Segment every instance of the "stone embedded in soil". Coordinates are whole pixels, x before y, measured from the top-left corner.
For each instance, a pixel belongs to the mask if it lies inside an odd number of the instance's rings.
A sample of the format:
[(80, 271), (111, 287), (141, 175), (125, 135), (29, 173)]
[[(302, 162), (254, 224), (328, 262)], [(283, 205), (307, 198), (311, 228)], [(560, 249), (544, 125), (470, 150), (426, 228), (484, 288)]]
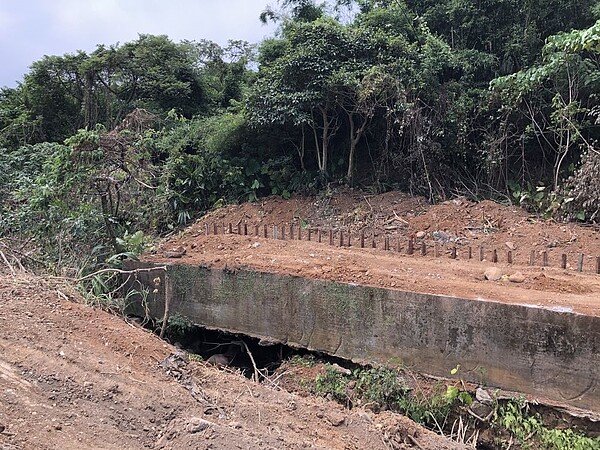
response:
[(421, 239), (425, 237), (426, 233), (424, 231), (420, 231), (416, 233), (416, 237), (417, 239)]
[(190, 433), (197, 433), (202, 431), (214, 425), (213, 423), (201, 418), (195, 417), (191, 417), (187, 422), (185, 426), (185, 430)]
[(501, 269), (497, 267), (490, 267), (485, 270), (484, 275), (485, 279), (488, 280), (492, 281), (496, 281), (500, 280), (503, 276), (503, 273)]
[(483, 404), (490, 405), (492, 405), (494, 401), (488, 392), (484, 389), (480, 387), (476, 389), (476, 400)]
[(510, 250), (514, 250), (516, 249), (516, 245), (513, 242), (509, 241), (507, 242), (505, 242), (506, 247)]
[(525, 280), (525, 276), (520, 272), (515, 272), (509, 276), (509, 281), (516, 283), (523, 283)]
[(345, 417), (342, 415), (338, 413), (334, 412), (327, 412), (325, 416), (325, 420), (330, 424), (335, 427), (342, 425), (345, 421)]
[(493, 406), (485, 404), (475, 401), (469, 407), (470, 411), (476, 415), (484, 421), (490, 418), (492, 413), (494, 410)]
[(435, 240), (441, 242), (441, 243), (445, 243), (449, 241), (450, 239), (450, 237), (446, 232), (437, 230), (439, 231), (433, 231), (432, 235)]

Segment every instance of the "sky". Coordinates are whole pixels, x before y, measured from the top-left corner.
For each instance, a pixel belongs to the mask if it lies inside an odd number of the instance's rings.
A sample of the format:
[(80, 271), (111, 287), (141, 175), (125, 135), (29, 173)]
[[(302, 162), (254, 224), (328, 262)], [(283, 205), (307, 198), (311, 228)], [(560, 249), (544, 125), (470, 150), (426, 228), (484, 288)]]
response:
[(174, 41), (208, 39), (224, 46), (230, 38), (257, 43), (274, 32), (274, 25), (264, 26), (258, 19), (260, 12), (269, 4), (276, 4), (275, 0), (56, 0), (0, 0), (0, 87), (15, 87), (27, 72), (30, 64), (46, 55), (61, 55), (82, 50), (91, 53), (98, 43), (108, 45), (136, 40), (139, 34), (165, 34)]

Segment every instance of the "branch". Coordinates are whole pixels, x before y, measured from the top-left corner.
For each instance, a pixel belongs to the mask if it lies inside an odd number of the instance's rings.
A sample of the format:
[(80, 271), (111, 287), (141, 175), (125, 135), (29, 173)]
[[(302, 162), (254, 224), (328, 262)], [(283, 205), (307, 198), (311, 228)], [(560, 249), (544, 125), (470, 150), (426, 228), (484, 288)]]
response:
[(2, 258), (2, 259), (7, 266), (10, 270), (13, 276), (16, 276), (16, 273), (14, 269), (7, 259), (2, 251), (0, 251), (0, 255)]
[(260, 381), (259, 375), (263, 375), (262, 374), (258, 368), (252, 354), (249, 349), (245, 341), (241, 340), (239, 342), (244, 346), (245, 350), (248, 355), (250, 359), (254, 369), (254, 373), (255, 381), (258, 382)]
[(173, 291), (171, 282), (168, 272), (165, 276), (165, 302), (164, 313), (162, 321), (162, 324), (159, 336), (160, 339), (163, 339), (166, 331), (170, 313), (170, 303)]

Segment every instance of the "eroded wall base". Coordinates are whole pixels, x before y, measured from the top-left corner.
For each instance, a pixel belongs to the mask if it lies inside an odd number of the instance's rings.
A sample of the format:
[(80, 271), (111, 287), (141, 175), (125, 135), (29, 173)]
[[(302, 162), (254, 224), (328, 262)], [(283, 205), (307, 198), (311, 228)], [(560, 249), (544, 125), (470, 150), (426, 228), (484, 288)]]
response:
[[(600, 411), (600, 318), (533, 307), (422, 294), (244, 270), (231, 271), (181, 265), (169, 265), (166, 290), (164, 272), (139, 273), (136, 278), (149, 289), (145, 307), (152, 316), (162, 318), (166, 291), (170, 292), (170, 314), (179, 313), (198, 325), (272, 340), (337, 356), (359, 362), (403, 364), (415, 370), (437, 376), (450, 377), (450, 371), (460, 363), (459, 376), (466, 380), (532, 395), (595, 411)], [(152, 267), (148, 263), (128, 262), (128, 269)], [(138, 313), (143, 314), (141, 299), (138, 295), (135, 305)]]

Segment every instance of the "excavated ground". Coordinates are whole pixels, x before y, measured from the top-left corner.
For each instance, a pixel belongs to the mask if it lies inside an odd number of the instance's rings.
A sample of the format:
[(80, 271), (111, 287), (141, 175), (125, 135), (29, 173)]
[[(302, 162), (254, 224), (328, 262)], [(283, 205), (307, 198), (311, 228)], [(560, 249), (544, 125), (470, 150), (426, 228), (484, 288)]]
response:
[(267, 385), (254, 383), (237, 372), (219, 370), (202, 362), (189, 361), (186, 355), (147, 331), (103, 311), (80, 303), (82, 299), (68, 287), (31, 276), (0, 274), (0, 443), (0, 450), (93, 449), (119, 450), (148, 448), (159, 449), (364, 449), (417, 448), (450, 450), (467, 448), (428, 431), (402, 416), (390, 413), (377, 414), (361, 408), (346, 410), (335, 402), (286, 391), (274, 383)]
[[(357, 407), (349, 412), (334, 402), (286, 391), (279, 386), (255, 384), (237, 373), (219, 370), (200, 362), (188, 361), (183, 354), (145, 330), (98, 309), (82, 305), (81, 298), (67, 286), (26, 275), (0, 275), (0, 450), (77, 449), (216, 449), (249, 448), (291, 449), (302, 448), (343, 449), (461, 449), (466, 448), (423, 429), (404, 417), (386, 412), (378, 414)], [(476, 204), (461, 199), (435, 206), (397, 193), (371, 196), (354, 191), (344, 191), (316, 199), (296, 198), (287, 201), (276, 198), (217, 210), (161, 243), (146, 260), (239, 267), (440, 294), (540, 305), (588, 314), (600, 315), (600, 277), (593, 272), (596, 255), (600, 255), (600, 242), (596, 228), (542, 221), (521, 210), (488, 202)], [(205, 235), (206, 225), (230, 223), (236, 232), (238, 223), (247, 225), (252, 234), (255, 225), (292, 224), (303, 227), (303, 241), (282, 241), (242, 235)], [(306, 240), (308, 227), (349, 231), (355, 244), (362, 229), (376, 238), (378, 249), (338, 247)], [(489, 282), (482, 276), (488, 266), (498, 266), (505, 276), (522, 271), (522, 283), (509, 282), (506, 276)], [(417, 254), (423, 239), (428, 246), (428, 256), (406, 256), (405, 241), (414, 236)], [(532, 249), (538, 261), (545, 250), (551, 267), (531, 267), (526, 264)], [(381, 250), (384, 236), (402, 241), (401, 253)], [(466, 260), (465, 253), (470, 245), (475, 255), (482, 245), (488, 261)], [(577, 256), (584, 253), (584, 273), (576, 273)], [(508, 248), (513, 250), (514, 265), (506, 264), (504, 257)], [(570, 262), (566, 269), (557, 268), (563, 252)], [(494, 265), (489, 261), (492, 249), (496, 249), (500, 262)], [(448, 259), (448, 251), (456, 244), (459, 258)], [(431, 256), (435, 242), (440, 246), (441, 257)], [(179, 260), (166, 258), (186, 252)]]
[[(369, 196), (350, 190), (317, 199), (299, 197), (288, 200), (270, 198), (260, 202), (227, 207), (215, 211), (164, 241), (143, 259), (153, 262), (165, 262), (235, 268), (240, 267), (264, 271), (435, 294), (541, 306), (592, 315), (600, 315), (600, 275), (596, 275), (596, 260), (600, 253), (600, 233), (594, 227), (540, 220), (519, 208), (505, 206), (488, 201), (477, 203), (458, 198), (432, 207), (420, 199), (397, 193)], [(483, 273), (494, 266), (499, 280), (487, 280)], [(339, 230), (344, 233), (344, 243), (351, 235), (351, 247), (339, 245)], [(408, 241), (414, 239), (414, 255), (407, 255)], [(365, 233), (365, 248), (358, 247), (361, 232)], [(583, 272), (578, 272), (579, 257), (583, 254)], [(290, 224), (295, 225), (294, 240), (290, 240)], [(563, 253), (567, 259), (566, 269), (560, 267)], [(330, 245), (329, 230), (334, 231), (334, 245)], [(425, 242), (427, 255), (421, 256), (421, 244)], [(454, 246), (457, 250), (457, 259), (450, 258)], [(479, 248), (484, 251), (484, 261), (479, 261)], [(512, 251), (512, 264), (507, 263), (508, 251)], [(277, 227), (278, 239), (273, 239), (273, 226)], [(391, 250), (383, 250), (386, 236)], [(535, 256), (535, 265), (529, 265), (532, 251)], [(302, 227), (302, 240), (298, 240), (298, 227)], [(549, 265), (542, 267), (544, 252)], [(499, 261), (492, 263), (494, 249)], [(320, 244), (317, 230), (322, 230)], [(263, 238), (266, 225), (268, 238)], [(249, 234), (244, 235), (244, 223)], [(281, 229), (287, 234), (281, 239)], [(311, 242), (307, 240), (311, 229)], [(472, 258), (468, 259), (469, 246)], [(372, 249), (372, 239), (377, 247)]]

